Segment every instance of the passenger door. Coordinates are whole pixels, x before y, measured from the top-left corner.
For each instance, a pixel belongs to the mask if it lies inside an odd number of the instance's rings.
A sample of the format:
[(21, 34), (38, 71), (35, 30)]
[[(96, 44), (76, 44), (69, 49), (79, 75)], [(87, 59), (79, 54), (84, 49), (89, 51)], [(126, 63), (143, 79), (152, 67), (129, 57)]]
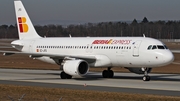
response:
[(141, 40), (139, 40), (133, 43), (133, 57), (139, 57), (139, 49), (141, 42)]

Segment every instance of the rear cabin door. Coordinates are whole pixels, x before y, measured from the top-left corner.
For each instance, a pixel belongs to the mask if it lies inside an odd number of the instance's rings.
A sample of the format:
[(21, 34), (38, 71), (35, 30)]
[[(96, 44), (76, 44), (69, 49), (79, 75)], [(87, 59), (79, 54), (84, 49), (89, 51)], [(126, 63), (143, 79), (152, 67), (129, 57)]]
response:
[[(34, 40), (30, 42), (29, 47), (29, 52), (33, 53), (35, 50), (35, 46), (33, 45), (35, 42), (35, 40)], [(33, 48), (33, 46), (34, 46), (34, 47)]]

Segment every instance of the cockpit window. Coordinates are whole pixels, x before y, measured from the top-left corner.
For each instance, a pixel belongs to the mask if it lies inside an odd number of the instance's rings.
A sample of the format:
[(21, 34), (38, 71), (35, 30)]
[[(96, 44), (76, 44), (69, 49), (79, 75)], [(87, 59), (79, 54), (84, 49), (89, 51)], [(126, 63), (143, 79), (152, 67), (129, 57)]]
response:
[(165, 45), (164, 44), (165, 49), (167, 49), (169, 48)]
[(147, 50), (148, 49), (149, 50), (151, 50), (152, 46), (153, 45), (148, 46)]
[(158, 49), (164, 49), (166, 48), (162, 45), (157, 45)]
[(166, 45), (149, 45), (147, 49), (148, 50), (161, 49), (168, 49)]
[(157, 49), (157, 46), (155, 45), (153, 45), (152, 49)]

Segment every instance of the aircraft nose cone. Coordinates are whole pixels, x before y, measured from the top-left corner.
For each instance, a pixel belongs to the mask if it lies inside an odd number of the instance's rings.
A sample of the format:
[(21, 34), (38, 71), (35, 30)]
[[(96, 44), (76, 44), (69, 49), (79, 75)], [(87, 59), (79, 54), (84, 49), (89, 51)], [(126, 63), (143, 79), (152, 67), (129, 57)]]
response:
[(174, 56), (170, 51), (166, 53), (163, 57), (165, 64), (169, 64), (174, 61)]

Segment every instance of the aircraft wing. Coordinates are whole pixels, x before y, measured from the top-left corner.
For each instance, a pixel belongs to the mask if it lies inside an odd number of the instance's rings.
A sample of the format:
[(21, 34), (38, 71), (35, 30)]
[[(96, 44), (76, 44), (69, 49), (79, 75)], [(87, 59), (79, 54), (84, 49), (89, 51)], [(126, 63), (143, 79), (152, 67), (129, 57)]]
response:
[(8, 55), (19, 54), (24, 54), (28, 55), (33, 58), (43, 57), (44, 56), (49, 57), (53, 59), (63, 59), (68, 57), (69, 58), (74, 58), (86, 60), (87, 62), (91, 63), (96, 61), (96, 57), (92, 55), (70, 55), (60, 54), (52, 53), (54, 54), (42, 53), (30, 53), (26, 52), (12, 51), (1, 51), (0, 49), (0, 53), (3, 53), (3, 55), (8, 56)]

